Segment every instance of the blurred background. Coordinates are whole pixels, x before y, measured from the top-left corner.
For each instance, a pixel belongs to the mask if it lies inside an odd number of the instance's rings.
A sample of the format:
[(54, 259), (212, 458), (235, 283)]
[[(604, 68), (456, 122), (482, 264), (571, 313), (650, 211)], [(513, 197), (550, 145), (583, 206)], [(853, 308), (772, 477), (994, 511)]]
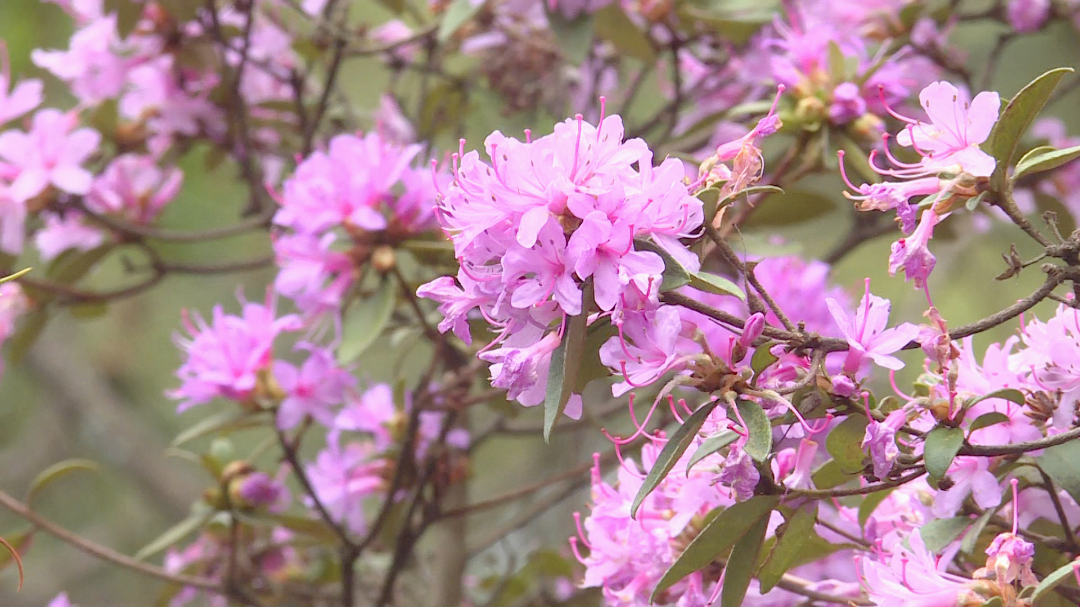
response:
[[(83, 319), (64, 312), (50, 319), (42, 336), (25, 352), (7, 352), (0, 395), (0, 483), (5, 491), (21, 497), (39, 472), (66, 458), (81, 457), (100, 463), (100, 474), (73, 474), (45, 489), (34, 503), (43, 516), (101, 543), (131, 555), (185, 515), (211, 479), (192, 462), (165, 454), (172, 437), (206, 413), (200, 409), (179, 416), (163, 391), (177, 385), (173, 374), (181, 358), (171, 340), (184, 308), (208, 313), (217, 302), (234, 312), (237, 290), (259, 300), (275, 272), (271, 269), (240, 275), (170, 278), (149, 293), (113, 304), (103, 315)], [(953, 326), (983, 317), (1030, 293), (1043, 279), (1037, 270), (999, 283), (992, 279), (1005, 268), (1000, 256), (1014, 241), (1025, 259), (1033, 249), (1006, 224), (995, 224), (976, 238), (969, 223), (958, 221), (933, 240), (939, 266), (931, 281), (937, 306)], [(26, 559), (26, 585), (20, 594), (12, 566), (0, 574), (0, 607), (40, 607), (63, 589), (82, 607), (139, 607), (153, 605), (160, 586), (156, 582), (94, 560), (44, 534), (38, 534)], [(588, 461), (591, 451), (606, 445), (592, 430), (545, 445), (538, 435), (491, 440), (477, 452), (473, 468), (497, 469), (468, 487), (472, 502)], [(754, 217), (751, 233), (760, 236), (778, 235), (809, 257), (820, 256), (841, 238), (852, 214), (836, 180), (809, 180), (806, 201), (768, 207)], [(186, 179), (181, 198), (168, 208), (161, 225), (191, 229), (228, 223), (236, 218), (245, 198), (233, 169), (226, 164), (210, 171), (198, 151), (184, 160)], [(31, 49), (66, 47), (72, 22), (57, 6), (36, 0), (0, 0), (0, 38), (6, 41), (14, 72), (56, 83), (29, 62)], [(1044, 32), (1015, 41), (1002, 58), (991, 87), (1007, 98), (1045, 69), (1062, 66), (1080, 67), (1080, 33), (1059, 24)], [(922, 293), (885, 272), (891, 239), (882, 237), (843, 259), (835, 268), (834, 281), (859, 294), (864, 276), (872, 277), (874, 293), (894, 299), (893, 321), (917, 321), (926, 304)], [(489, 550), (485, 561), (493, 568), (504, 567), (537, 546), (563, 550), (574, 525), (568, 512), (585, 509), (588, 491), (579, 491), (502, 544)], [(252, 257), (270, 252), (266, 235), (251, 235), (206, 245), (163, 250), (177, 260), (194, 261)], [(341, 80), (362, 112), (373, 110), (386, 77), (375, 62), (352, 64)], [(970, 27), (957, 32), (953, 41), (969, 50), (968, 66), (981, 74), (992, 40), (988, 31)], [(482, 545), (485, 532), (529, 509), (528, 499), (469, 520), (469, 536)], [(490, 130), (516, 131), (522, 125), (495, 112), (475, 112), (467, 131), (476, 146)], [(1080, 90), (1075, 90), (1047, 110), (1065, 120), (1071, 134), (1080, 134)], [(365, 362), (360, 373), (379, 380), (391, 371), (387, 358)], [(15, 537), (27, 524), (5, 513), (0, 516), (0, 536)], [(376, 25), (386, 19), (380, 8), (358, 1), (356, 14)], [(91, 284), (115, 284), (122, 271), (118, 263), (98, 271)], [(976, 340), (981, 345), (1016, 331), (1014, 322)], [(538, 135), (550, 131), (550, 117), (530, 125)], [(54, 86), (50, 103), (70, 108), (70, 101), (59, 100)], [(909, 380), (920, 370), (910, 363), (904, 373)], [(538, 410), (521, 414), (521, 420), (538, 419)]]

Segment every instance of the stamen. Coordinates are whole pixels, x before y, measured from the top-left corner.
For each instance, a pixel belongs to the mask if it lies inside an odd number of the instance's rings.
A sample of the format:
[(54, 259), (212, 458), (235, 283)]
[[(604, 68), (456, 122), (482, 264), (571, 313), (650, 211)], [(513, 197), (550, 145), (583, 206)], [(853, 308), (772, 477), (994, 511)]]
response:
[(576, 559), (583, 564), (585, 564), (585, 559), (580, 553), (577, 544), (579, 539), (575, 537), (570, 537), (569, 540), (572, 552)]
[(853, 184), (848, 177), (845, 167), (844, 159), (845, 155), (845, 151), (841, 149), (836, 152), (839, 160), (839, 168), (842, 179), (848, 187), (857, 192), (861, 192), (861, 188)]
[(527, 144), (531, 144), (531, 133), (532, 133), (531, 129), (526, 128), (524, 131), (526, 142)]
[(431, 172), (432, 182), (437, 193), (440, 198), (445, 196), (438, 182), (437, 175), (438, 161), (435, 159), (431, 159)]
[(890, 370), (889, 376), (890, 384), (894, 392), (909, 402), (915, 400), (914, 397), (911, 396), (902, 391), (898, 386), (895, 381), (896, 373), (894, 370)]
[[(683, 424), (684, 421), (677, 410), (675, 405), (675, 401), (673, 396), (669, 395), (668, 398), (669, 403), (669, 407), (679, 424)], [(681, 402), (685, 404), (685, 400)]]
[(573, 516), (575, 523), (576, 528), (579, 535), (583, 544), (592, 551), (592, 546), (588, 541), (584, 530), (582, 526), (580, 512), (574, 512)]
[(580, 114), (576, 114), (575, 119), (578, 124), (577, 138), (574, 151), (574, 157), (570, 176), (572, 180), (576, 172), (579, 159), (580, 149), (580, 143), (583, 125), (583, 116)]
[(870, 305), (870, 279), (866, 277), (865, 282), (863, 313), (862, 323), (861, 323), (857, 337), (857, 341), (862, 342), (868, 320)]
[(879, 98), (886, 112), (893, 117), (903, 122), (910, 124), (917, 124), (918, 121), (900, 115), (891, 108), (885, 98), (885, 93), (884, 95), (885, 88), (883, 84), (879, 84), (878, 88), (879, 92)]
[(598, 125), (597, 127), (596, 140), (598, 143), (600, 141), (601, 133), (602, 128), (605, 117), (606, 109), (606, 99), (604, 95), (599, 96), (600, 110), (600, 115)]
[(1018, 512), (1019, 508), (1018, 499), (1018, 479), (1012, 478), (1010, 482), (1012, 489), (1013, 499), (1012, 534), (1016, 535), (1018, 528)]

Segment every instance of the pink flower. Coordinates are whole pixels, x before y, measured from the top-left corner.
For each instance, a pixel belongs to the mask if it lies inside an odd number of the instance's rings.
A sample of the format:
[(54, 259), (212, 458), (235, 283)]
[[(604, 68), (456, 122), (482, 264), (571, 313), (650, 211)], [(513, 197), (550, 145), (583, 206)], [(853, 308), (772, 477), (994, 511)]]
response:
[(9, 92), (9, 88), (13, 83), (6, 45), (0, 43), (0, 62), (2, 62), (2, 73), (0, 73), (0, 125), (26, 113), (37, 107), (43, 101), (43, 85), (41, 81), (36, 79), (22, 81)]
[(10, 194), (16, 202), (22, 203), (42, 193), (50, 185), (72, 194), (87, 194), (93, 182), (93, 175), (81, 166), (97, 150), (101, 136), (94, 130), (87, 128), (73, 130), (77, 123), (76, 114), (66, 114), (54, 109), (42, 109), (34, 115), (30, 133), (11, 130), (0, 134), (0, 158), (7, 162), (17, 175), (11, 184)]
[(901, 238), (892, 245), (892, 251), (889, 261), (889, 274), (894, 275), (899, 270), (903, 270), (906, 281), (913, 281), (916, 289), (926, 289), (927, 280), (936, 263), (936, 257), (928, 250), (928, 244), (933, 235), (934, 228), (943, 218), (931, 208), (922, 212), (921, 219), (918, 226), (910, 237)]
[(337, 365), (331, 353), (325, 349), (309, 347), (310, 354), (306, 361), (298, 368), (284, 361), (275, 361), (273, 366), (274, 378), (286, 395), (279, 406), (277, 418), (279, 429), (286, 430), (295, 427), (307, 416), (328, 427), (333, 423), (335, 415), (331, 408), (342, 403), (347, 390), (355, 385), (355, 378), (346, 371)]
[(97, 247), (104, 242), (104, 234), (98, 229), (84, 223), (83, 215), (76, 211), (68, 211), (62, 215), (51, 213), (43, 213), (44, 227), (35, 234), (35, 244), (40, 252), (42, 259), (47, 261), (55, 258), (65, 251), (72, 249), (87, 251)]
[(317, 455), (315, 461), (305, 468), (316, 495), (334, 518), (356, 534), (363, 534), (367, 527), (367, 516), (364, 510), (364, 503), (367, 498), (385, 491), (386, 483), (384, 476), (386, 469), (386, 461), (376, 457), (375, 446), (369, 442), (352, 442), (341, 447), (339, 430), (332, 430), (327, 437), (327, 448)]
[(948, 82), (940, 81), (929, 84), (920, 94), (920, 103), (930, 120), (930, 124), (908, 119), (909, 125), (907, 129), (898, 133), (896, 139), (901, 146), (913, 147), (924, 156), (923, 164), (929, 169), (940, 171), (954, 167), (951, 172), (966, 172), (977, 177), (989, 177), (996, 165), (995, 159), (977, 147), (986, 140), (999, 115), (1000, 100), (998, 94), (993, 92), (981, 92), (969, 104), (967, 95)]
[(78, 607), (72, 603), (71, 603), (66, 593), (61, 593), (54, 598), (48, 605), (48, 607)]
[(274, 283), (277, 292), (295, 301), (298, 308), (308, 315), (313, 316), (326, 312), (339, 310), (345, 294), (355, 279), (353, 262), (346, 253), (331, 249), (337, 237), (333, 232), (321, 235), (303, 234), (279, 234), (272, 241), (280, 271)]
[(255, 472), (245, 476), (242, 480), (237, 491), (238, 496), (249, 506), (256, 507), (265, 507), (271, 512), (281, 512), (287, 507), (290, 500), (290, 493), (284, 484), (275, 480), (265, 473), (261, 472)]
[[(2, 344), (14, 334), (18, 319), (30, 310), (30, 303), (21, 286), (16, 282), (7, 282), (0, 285), (0, 344)], [(3, 369), (3, 364), (0, 360), (0, 373)]]
[(86, 105), (95, 105), (107, 99), (114, 98), (120, 94), (128, 72), (133, 65), (133, 61), (125, 56), (127, 50), (118, 37), (115, 14), (96, 18), (83, 26), (72, 36), (69, 51), (34, 50), (31, 54), (33, 62), (69, 85), (77, 98)]
[(904, 548), (902, 544), (897, 544), (893, 553), (889, 555), (883, 555), (882, 563), (865, 557), (857, 557), (857, 564), (864, 588), (870, 600), (880, 607), (953, 607), (982, 605), (984, 599), (972, 590), (976, 583), (971, 580), (942, 571), (916, 531), (909, 536), (910, 549)]
[(861, 445), (863, 449), (869, 453), (873, 466), (874, 476), (880, 479), (886, 479), (891, 471), (896, 459), (899, 455), (899, 449), (896, 443), (895, 436), (896, 431), (906, 422), (906, 410), (899, 409), (890, 413), (882, 423), (872, 419), (865, 430), (864, 438)]
[(874, 296), (869, 291), (869, 279), (865, 294), (857, 309), (855, 320), (851, 320), (844, 308), (834, 299), (827, 297), (826, 302), (844, 337), (848, 342), (849, 348), (843, 367), (844, 372), (851, 375), (857, 373), (866, 359), (870, 359), (876, 364), (887, 369), (896, 370), (903, 368), (904, 363), (891, 355), (918, 336), (919, 328), (909, 323), (904, 323), (892, 329), (886, 329), (891, 305), (889, 300)]
[(164, 207), (178, 195), (183, 182), (183, 174), (180, 169), (173, 167), (163, 170), (152, 157), (132, 154), (125, 154), (115, 158), (95, 181), (86, 198), (86, 207), (98, 214), (113, 213), (118, 214), (135, 223), (146, 224), (154, 220)]
[(274, 341), (279, 334), (301, 328), (300, 319), (292, 314), (277, 318), (274, 297), (270, 291), (264, 304), (243, 301), (242, 316), (226, 315), (220, 305), (214, 308), (211, 325), (196, 314), (193, 321), (185, 315), (184, 322), (191, 339), (175, 336), (176, 343), (187, 355), (187, 359), (176, 373), (183, 385), (167, 393), (170, 397), (183, 400), (178, 407), (178, 412), (208, 402), (217, 396), (243, 402), (252, 396), (259, 381), (260, 374), (270, 370)]
[(954, 483), (948, 490), (939, 491), (932, 508), (934, 515), (943, 518), (954, 516), (968, 495), (973, 496), (975, 503), (982, 509), (993, 508), (1001, 503), (1002, 491), (994, 474), (988, 470), (989, 462), (987, 458), (959, 456), (954, 461), (949, 470), (948, 476)]
[(1009, 0), (1006, 9), (1008, 19), (1014, 30), (1021, 33), (1027, 33), (1036, 31), (1041, 28), (1050, 15), (1051, 7), (1051, 0)]

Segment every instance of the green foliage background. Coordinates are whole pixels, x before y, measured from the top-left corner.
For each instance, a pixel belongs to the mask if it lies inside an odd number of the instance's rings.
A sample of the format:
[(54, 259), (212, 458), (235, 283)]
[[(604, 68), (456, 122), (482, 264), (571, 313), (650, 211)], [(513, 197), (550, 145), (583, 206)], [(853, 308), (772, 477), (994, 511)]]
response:
[[(0, 399), (0, 487), (20, 496), (38, 472), (67, 457), (83, 457), (101, 462), (102, 474), (76, 474), (45, 490), (35, 506), (42, 514), (92, 539), (131, 554), (185, 515), (189, 502), (198, 498), (207, 480), (190, 461), (164, 455), (172, 436), (207, 413), (200, 409), (178, 417), (163, 391), (175, 385), (173, 373), (181, 358), (170, 340), (184, 308), (208, 313), (216, 302), (234, 310), (237, 288), (256, 300), (273, 276), (272, 269), (243, 276), (173, 277), (147, 295), (113, 304), (105, 315), (81, 320), (64, 313), (53, 320), (37, 345), (19, 362), (7, 361)], [(954, 326), (987, 315), (1031, 292), (1043, 278), (1037, 270), (1028, 270), (1018, 279), (998, 283), (992, 280), (1004, 267), (998, 255), (1015, 239), (1022, 255), (1029, 257), (1034, 249), (1002, 223), (979, 239), (948, 238), (944, 230), (933, 243), (940, 263), (932, 282), (937, 306)], [(84, 607), (138, 607), (152, 605), (159, 585), (140, 576), (102, 564), (40, 533), (28, 557), (26, 587), (18, 594), (12, 567), (0, 574), (0, 606), (39, 607), (64, 588)], [(594, 430), (588, 430), (545, 447), (538, 436), (494, 440), (478, 452), (473, 468), (484, 472), (468, 489), (474, 501), (582, 462), (601, 444)], [(208, 170), (199, 150), (185, 160), (186, 182), (181, 199), (173, 203), (163, 221), (171, 227), (192, 229), (233, 222), (245, 198), (230, 167)], [(776, 231), (810, 255), (820, 255), (843, 236), (850, 215), (837, 180), (819, 179), (810, 182), (827, 211), (802, 224), (789, 225), (813, 201), (792, 195), (781, 205), (762, 211), (755, 221), (761, 235)], [(6, 40), (16, 74), (39, 74), (29, 61), (30, 49), (65, 46), (72, 24), (58, 7), (35, 0), (1, 0), (0, 38)], [(1080, 35), (1060, 24), (1050, 31), (1015, 42), (1001, 62), (993, 87), (1007, 97), (1045, 69), (1065, 65), (1080, 68)], [(917, 321), (925, 303), (920, 293), (884, 272), (890, 239), (880, 239), (848, 256), (836, 268), (835, 279), (854, 293), (861, 291), (861, 277), (872, 276), (874, 293), (894, 298), (894, 317)], [(588, 494), (583, 491), (509, 543), (514, 548), (551, 546), (561, 550), (572, 528), (569, 509), (583, 509)], [(254, 257), (270, 249), (264, 235), (236, 238), (211, 245), (162, 249), (177, 260), (202, 261)], [(371, 107), (386, 76), (375, 62), (357, 62), (341, 81), (359, 103)], [(470, 117), (468, 130), (475, 144), (489, 130), (514, 131), (528, 119), (480, 110)], [(980, 73), (993, 38), (984, 28), (963, 30), (955, 38), (972, 51), (968, 63)], [(1076, 90), (1049, 110), (1066, 119), (1072, 133), (1080, 133), (1080, 95)], [(118, 260), (92, 277), (92, 284), (112, 284), (123, 279)], [(469, 536), (482, 536), (484, 528), (512, 515), (512, 509), (473, 521)], [(10, 538), (26, 527), (24, 522), (0, 514), (0, 534)], [(361, 373), (375, 378), (386, 376), (388, 362), (365, 360)], [(355, 14), (379, 23), (384, 13), (365, 0)], [(52, 102), (67, 108), (60, 87), (50, 81)], [(912, 378), (919, 369), (910, 363), (904, 375)], [(994, 340), (1013, 331), (1014, 325), (996, 332)], [(549, 124), (533, 124), (538, 134), (551, 128)], [(528, 411), (522, 418), (537, 419), (540, 411)]]

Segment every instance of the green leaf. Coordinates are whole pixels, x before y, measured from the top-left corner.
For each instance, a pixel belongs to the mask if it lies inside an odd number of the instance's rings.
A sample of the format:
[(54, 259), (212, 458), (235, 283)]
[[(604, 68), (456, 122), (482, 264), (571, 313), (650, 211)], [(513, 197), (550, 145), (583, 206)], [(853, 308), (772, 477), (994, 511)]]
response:
[(612, 337), (618, 335), (618, 329), (604, 318), (595, 321), (587, 329), (585, 342), (574, 388), (575, 393), (582, 393), (587, 385), (594, 380), (610, 377), (611, 373), (608, 367), (601, 362), (599, 354), (600, 347)]
[(840, 467), (842, 472), (849, 474), (859, 473), (864, 469), (866, 456), (862, 446), (868, 421), (865, 417), (858, 415), (851, 415), (831, 430), (825, 442), (826, 449)]
[(864, 497), (859, 505), (858, 512), (858, 519), (860, 527), (864, 528), (867, 522), (877, 506), (889, 496), (892, 492), (893, 488), (873, 492)]
[(245, 412), (226, 411), (203, 419), (178, 434), (171, 443), (171, 447), (178, 447), (195, 439), (212, 434), (222, 433), (227, 434), (239, 430), (264, 426), (268, 425), (272, 420), (268, 417)]
[(583, 290), (583, 313), (569, 318), (566, 331), (559, 345), (552, 354), (544, 403), (544, 440), (549, 443), (551, 432), (563, 412), (577, 385), (577, 376), (581, 369), (587, 333), (588, 305), (593, 299), (593, 288), (591, 282), (587, 282)]
[(1056, 68), (1041, 75), (1027, 85), (1007, 104), (993, 128), (987, 140), (986, 148), (998, 163), (991, 180), (997, 190), (1003, 189), (1005, 172), (1015, 157), (1020, 140), (1046, 104), (1057, 85), (1066, 74), (1073, 72), (1072, 68)]
[(971, 432), (1000, 423), (1009, 422), (1010, 418), (1006, 414), (996, 411), (992, 411), (979, 416), (971, 423), (969, 430), (969, 437)]
[(31, 271), (33, 269), (28, 267), (11, 274), (0, 278), (0, 284), (15, 280)]
[(1054, 482), (1057, 486), (1063, 489), (1075, 500), (1080, 502), (1080, 468), (1077, 464), (1080, 460), (1080, 441), (1075, 440), (1063, 444), (1048, 448), (1036, 460), (1038, 465)]
[(1031, 604), (1037, 604), (1038, 600), (1045, 596), (1052, 591), (1058, 586), (1074, 577), (1074, 567), (1076, 566), (1074, 561), (1070, 561), (1045, 577), (1036, 587), (1031, 597)]
[(633, 240), (636, 250), (652, 252), (661, 257), (665, 265), (660, 291), (665, 292), (673, 290), (691, 283), (692, 277), (688, 271), (664, 249), (650, 240), (642, 238), (638, 238)]
[(737, 441), (740, 436), (732, 431), (726, 431), (705, 439), (695, 452), (691, 456), (686, 469), (688, 474), (692, 467), (706, 457), (713, 454)]
[(1021, 391), (1014, 389), (999, 389), (978, 397), (968, 402), (965, 406), (969, 408), (983, 401), (995, 398), (1007, 400), (1021, 406), (1025, 404), (1026, 400), (1025, 396)]
[(339, 364), (345, 365), (353, 362), (376, 341), (390, 320), (396, 300), (395, 283), (384, 276), (375, 294), (349, 306), (344, 313), (341, 343), (336, 351)]
[[(736, 503), (720, 512), (688, 545), (662, 577), (652, 595), (653, 602), (664, 591), (690, 574), (703, 568), (718, 558), (726, 557), (738, 540), (747, 535), (756, 524), (763, 521), (767, 527), (769, 515), (779, 502), (779, 497), (774, 495), (767, 496), (755, 496), (746, 501)], [(751, 567), (756, 564), (756, 558), (747, 558), (740, 552), (738, 561), (749, 561)]]
[(808, 221), (830, 213), (836, 208), (837, 197), (825, 195), (817, 192), (806, 190), (791, 190), (781, 194), (772, 194), (758, 202), (755, 212), (747, 222), (746, 227), (760, 228), (792, 225)]
[(657, 54), (649, 38), (626, 14), (619, 3), (612, 3), (595, 13), (595, 29), (597, 36), (609, 42), (624, 56), (632, 57), (650, 63), (655, 61)]
[(699, 408), (672, 434), (658, 456), (645, 478), (634, 499), (631, 510), (631, 516), (635, 517), (638, 510), (645, 499), (659, 484), (668, 474), (682, 455), (693, 441), (708, 416), (718, 404), (718, 401), (710, 401)]
[(757, 403), (746, 400), (740, 400), (735, 403), (739, 414), (746, 425), (749, 435), (747, 442), (743, 446), (744, 451), (756, 461), (763, 463), (771, 451), (772, 445), (772, 426), (766, 413)]
[(938, 426), (931, 430), (926, 437), (924, 447), (924, 460), (927, 471), (932, 478), (939, 479), (944, 477), (964, 442), (964, 434), (960, 428)]
[(144, 560), (159, 553), (180, 542), (190, 535), (201, 529), (208, 523), (215, 513), (212, 509), (200, 503), (187, 518), (167, 530), (155, 539), (138, 551), (134, 557), (137, 560)]
[(859, 473), (849, 473), (844, 471), (839, 463), (834, 459), (830, 459), (823, 464), (813, 473), (812, 478), (815, 487), (819, 489), (827, 489), (839, 486), (852, 480), (859, 477)]
[(834, 41), (828, 42), (828, 70), (830, 79), (833, 84), (838, 84), (845, 81), (845, 61), (843, 53), (838, 44)]
[(754, 574), (758, 557), (765, 539), (768, 528), (769, 516), (763, 516), (757, 520), (749, 530), (733, 546), (731, 554), (738, 558), (729, 558), (725, 566), (723, 586), (721, 590), (721, 607), (740, 607), (745, 597), (750, 582)]
[(759, 573), (760, 593), (768, 593), (779, 581), (785, 572), (793, 567), (798, 557), (813, 535), (817, 517), (817, 502), (812, 502), (799, 509), (787, 520), (782, 533), (777, 540)]
[(922, 525), (919, 529), (920, 536), (931, 554), (937, 554), (961, 535), (971, 524), (972, 520), (964, 516), (944, 519), (934, 519)]
[(995, 508), (990, 508), (983, 512), (971, 525), (971, 526), (964, 535), (961, 544), (961, 550), (968, 554), (974, 553), (979, 537), (991, 518), (995, 513)]
[(584, 61), (592, 47), (595, 33), (597, 26), (595, 14), (585, 14), (573, 19), (568, 19), (556, 10), (547, 12), (550, 30), (557, 40), (560, 52), (569, 63), (577, 65)]
[(726, 206), (739, 198), (752, 196), (760, 194), (784, 194), (784, 190), (778, 186), (770, 185), (758, 185), (749, 187), (733, 192), (728, 196), (718, 201), (718, 207)]
[(474, 2), (470, 0), (453, 0), (444, 14), (437, 33), (437, 39), (439, 43), (444, 43), (466, 23), (474, 17), (483, 7), (486, 2)]
[(38, 474), (32, 482), (26, 498), (26, 504), (30, 506), (39, 492), (52, 483), (74, 472), (82, 471), (93, 472), (101, 472), (98, 464), (90, 460), (78, 459), (69, 459), (57, 463), (47, 468)]
[(53, 281), (63, 284), (72, 284), (83, 277), (115, 247), (111, 244), (106, 244), (87, 251), (72, 249), (66, 251), (54, 260), (46, 270), (46, 277)]
[(756, 376), (761, 374), (764, 370), (780, 359), (771, 352), (771, 347), (775, 345), (776, 341), (769, 341), (755, 348), (755, 352), (751, 358), (751, 367)]
[(1014, 174), (1014, 179), (1019, 179), (1024, 176), (1047, 171), (1055, 169), (1080, 157), (1080, 145), (1069, 148), (1042, 152), (1034, 156), (1030, 153), (1020, 160)]
[(742, 289), (733, 282), (726, 278), (706, 272), (699, 272), (690, 274), (689, 285), (698, 290), (719, 295), (732, 295), (745, 302), (746, 297)]

